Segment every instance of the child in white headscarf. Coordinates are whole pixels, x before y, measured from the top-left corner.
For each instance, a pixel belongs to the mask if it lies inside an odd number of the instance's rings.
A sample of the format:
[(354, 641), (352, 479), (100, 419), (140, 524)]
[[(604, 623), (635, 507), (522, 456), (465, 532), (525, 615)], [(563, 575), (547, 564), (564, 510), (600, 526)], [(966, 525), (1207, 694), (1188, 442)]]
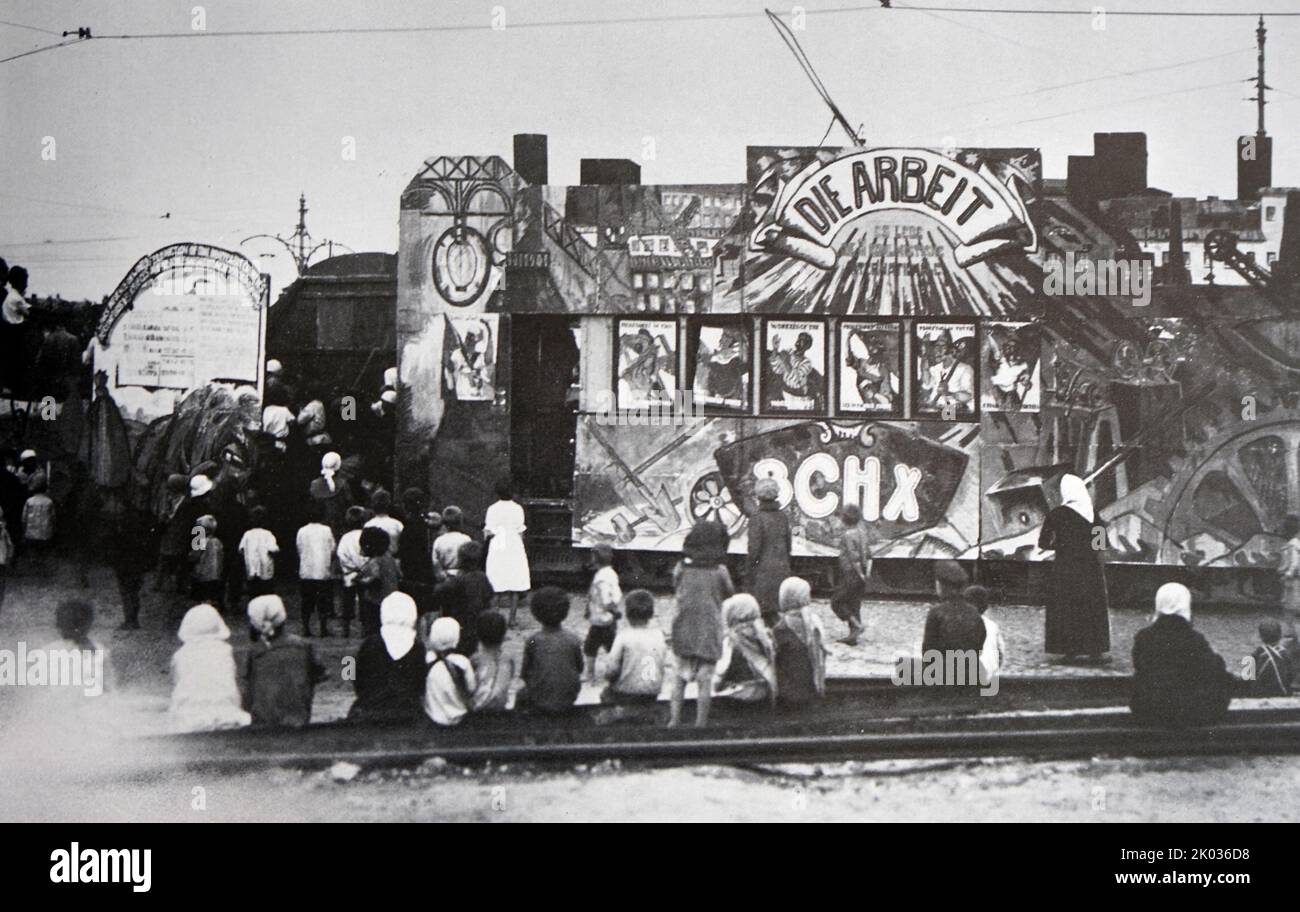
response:
[(363, 719), (405, 720), (413, 718), (419, 713), (422, 693), (425, 684), (427, 665), (424, 651), (417, 642), (417, 605), (408, 594), (398, 591), (387, 595), (380, 605), (380, 632), (363, 639), (357, 654), (355, 687), (356, 699), (348, 714), (349, 719)]
[(199, 604), (188, 610), (177, 633), (182, 645), (173, 655), (170, 664), (173, 686), (169, 710), (170, 728), (176, 732), (206, 731), (247, 726), (251, 716), (243, 710), (236, 680), (236, 667), (228, 627), (212, 604)]
[(772, 630), (775, 647), (775, 670), (778, 702), (785, 705), (801, 705), (823, 696), (825, 691), (825, 633), (823, 623), (811, 606), (811, 588), (808, 582), (798, 577), (790, 577), (782, 582), (779, 591), (780, 618)]
[(451, 726), (459, 724), (473, 704), (473, 695), (477, 685), (474, 669), (469, 659), (454, 651), (460, 639), (460, 625), (455, 619), (444, 617), (436, 620), (430, 625), (426, 643), (429, 666), (424, 689), (423, 708), (430, 719), (438, 725)]

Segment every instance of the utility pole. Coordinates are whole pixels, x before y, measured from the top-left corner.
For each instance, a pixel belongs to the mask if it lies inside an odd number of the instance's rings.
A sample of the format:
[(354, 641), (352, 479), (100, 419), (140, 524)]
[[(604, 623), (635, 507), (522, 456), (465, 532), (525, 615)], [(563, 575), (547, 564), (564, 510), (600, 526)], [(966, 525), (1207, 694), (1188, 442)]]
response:
[(344, 244), (328, 239), (313, 244), (305, 221), (308, 210), (304, 192), (299, 198), (298, 221), (294, 232), (287, 237), (283, 237), (278, 234), (255, 234), (241, 241), (241, 245), (255, 239), (269, 239), (282, 245), (293, 259), (299, 276), (305, 274), (314, 255), (323, 248), (328, 248), (328, 256), (333, 256), (334, 247), (337, 246), (350, 253), (355, 252)]
[(1266, 103), (1265, 91), (1273, 88), (1266, 85), (1265, 78), (1265, 52), (1266, 30), (1262, 13), (1259, 17), (1256, 33), (1257, 41), (1257, 74), (1253, 80), (1256, 90), (1255, 95), (1248, 100), (1255, 101), (1257, 106), (1257, 136), (1261, 137), (1265, 135), (1265, 107)]

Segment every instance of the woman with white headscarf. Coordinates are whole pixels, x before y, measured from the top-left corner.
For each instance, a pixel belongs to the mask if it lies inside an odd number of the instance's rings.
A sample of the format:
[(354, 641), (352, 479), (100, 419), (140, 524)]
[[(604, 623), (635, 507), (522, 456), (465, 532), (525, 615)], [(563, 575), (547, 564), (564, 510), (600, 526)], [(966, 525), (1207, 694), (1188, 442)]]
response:
[(1154, 618), (1151, 624), (1135, 634), (1133, 650), (1134, 680), (1130, 707), (1139, 720), (1151, 724), (1170, 726), (1204, 725), (1223, 719), (1229, 705), (1231, 678), (1222, 659), (1192, 625), (1191, 593), (1183, 584), (1166, 582), (1156, 593)]
[(236, 666), (230, 641), (230, 632), (217, 610), (211, 604), (199, 604), (188, 610), (177, 633), (182, 645), (173, 655), (170, 663), (173, 686), (169, 709), (170, 728), (176, 732), (205, 731), (246, 726), (250, 723), (250, 714), (243, 710), (236, 680)]
[(309, 492), (312, 500), (324, 504), (325, 514), (325, 522), (329, 525), (337, 540), (348, 530), (346, 516), (348, 508), (354, 505), (355, 501), (350, 484), (343, 471), (343, 462), (339, 453), (331, 451), (324, 454), (320, 464), (320, 474), (312, 480), (309, 486)]
[(1083, 655), (1098, 661), (1110, 648), (1108, 600), (1103, 558), (1107, 543), (1106, 527), (1097, 517), (1085, 483), (1077, 475), (1067, 474), (1060, 481), (1061, 504), (1048, 513), (1043, 524), (1038, 544), (1039, 549), (1055, 552), (1052, 581), (1046, 609), (1045, 652), (1072, 659)]
[(244, 708), (251, 714), (253, 724), (298, 727), (306, 725), (310, 720), (315, 685), (324, 677), (325, 671), (308, 641), (286, 631), (287, 612), (279, 595), (262, 595), (250, 600), (247, 611), (250, 625), (258, 641), (241, 657), (239, 676)]
[(381, 721), (402, 721), (416, 718), (421, 710), (421, 698), (425, 683), (427, 668), (425, 652), (417, 642), (417, 606), (411, 596), (403, 592), (392, 592), (380, 604), (380, 632), (364, 638), (357, 653), (355, 686), (356, 698), (348, 714), (349, 720)]

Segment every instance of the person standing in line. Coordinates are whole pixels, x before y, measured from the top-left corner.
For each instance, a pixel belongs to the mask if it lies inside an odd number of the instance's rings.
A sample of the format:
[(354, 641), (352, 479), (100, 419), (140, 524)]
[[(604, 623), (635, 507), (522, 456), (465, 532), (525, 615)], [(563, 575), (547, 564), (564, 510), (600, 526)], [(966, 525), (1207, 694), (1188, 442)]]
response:
[(526, 529), (524, 509), (513, 498), (512, 485), (507, 478), (496, 485), (497, 501), (486, 510), (484, 525), (487, 542), (486, 572), (498, 599), (498, 607), (506, 610), (508, 626), (515, 626), (519, 597), (531, 589), (530, 570), (522, 535)]
[(451, 504), (442, 511), (442, 530), (434, 539), (432, 549), (433, 568), (435, 581), (442, 582), (459, 572), (459, 555), (461, 546), (472, 539), (463, 530), (463, 513), (460, 507)]
[(362, 530), (368, 517), (367, 509), (359, 505), (353, 505), (346, 512), (345, 523), (347, 530), (340, 538), (335, 552), (342, 577), (342, 600), (341, 617), (343, 625), (341, 635), (345, 638), (349, 637), (351, 622), (357, 616), (359, 591), (357, 582), (359, 574), (367, 562), (367, 558), (361, 549)]
[(595, 570), (588, 592), (586, 615), (589, 625), (583, 648), (587, 663), (586, 676), (589, 682), (596, 683), (596, 659), (602, 647), (611, 655), (616, 636), (619, 607), (623, 597), (617, 573), (613, 568), (614, 552), (610, 545), (601, 542), (592, 548), (592, 560)]
[(273, 534), (265, 527), (267, 511), (263, 505), (255, 505), (249, 511), (250, 528), (243, 534), (237, 548), (243, 559), (246, 578), (246, 589), (250, 598), (274, 592), (275, 557), (279, 552), (279, 547)]
[(379, 490), (372, 495), (370, 504), (373, 516), (366, 522), (366, 526), (382, 528), (388, 535), (390, 542), (390, 553), (395, 559), (399, 555), (400, 537), (405, 528), (403, 522), (391, 515), (392, 505), (392, 497), (387, 491)]
[(310, 621), (314, 612), (319, 618), (320, 636), (329, 637), (327, 618), (333, 614), (333, 589), (334, 581), (333, 564), (336, 544), (332, 530), (325, 522), (326, 515), (324, 505), (316, 502), (312, 519), (297, 532), (296, 545), (299, 556), (299, 573), (301, 601), (301, 620), (303, 636), (311, 636)]
[(747, 589), (759, 602), (764, 621), (770, 627), (775, 624), (780, 614), (779, 593), (781, 583), (791, 575), (790, 558), (792, 536), (789, 520), (779, 504), (780, 487), (774, 479), (764, 477), (754, 484), (754, 495), (758, 502), (758, 510), (748, 521), (748, 556), (746, 574)]
[(1084, 655), (1097, 662), (1110, 650), (1109, 610), (1103, 558), (1107, 542), (1106, 527), (1098, 519), (1085, 484), (1077, 475), (1067, 474), (1060, 481), (1061, 505), (1051, 510), (1045, 518), (1038, 544), (1039, 549), (1054, 552), (1052, 583), (1046, 608), (1045, 651), (1070, 661)]

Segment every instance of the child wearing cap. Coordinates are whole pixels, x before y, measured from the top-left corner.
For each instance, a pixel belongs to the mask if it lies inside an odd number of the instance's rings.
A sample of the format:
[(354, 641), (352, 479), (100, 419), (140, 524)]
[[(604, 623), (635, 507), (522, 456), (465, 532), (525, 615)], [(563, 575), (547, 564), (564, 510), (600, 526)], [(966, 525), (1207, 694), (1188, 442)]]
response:
[(452, 726), (459, 724), (471, 709), (477, 683), (473, 666), (468, 658), (455, 651), (461, 636), (460, 626), (454, 619), (443, 617), (430, 624), (426, 643), (429, 668), (425, 681), (423, 708), (429, 719), (439, 726)]

